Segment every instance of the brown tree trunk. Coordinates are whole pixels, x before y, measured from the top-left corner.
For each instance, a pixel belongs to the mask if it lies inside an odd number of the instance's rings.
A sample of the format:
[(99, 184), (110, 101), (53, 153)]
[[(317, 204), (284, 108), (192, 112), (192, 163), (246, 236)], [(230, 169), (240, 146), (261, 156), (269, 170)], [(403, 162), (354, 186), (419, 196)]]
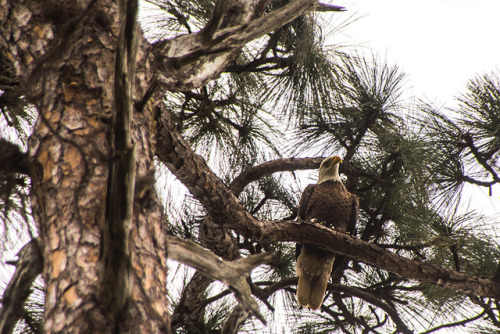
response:
[[(105, 210), (109, 168), (111, 159), (109, 136), (113, 91), (114, 57), (118, 32), (118, 8), (114, 1), (1, 1), (2, 33), (7, 35), (1, 49), (4, 56), (11, 60), (12, 70), (23, 84), (27, 95), (36, 106), (39, 116), (33, 133), (30, 139), (29, 154), (34, 164), (32, 175), (32, 196), (33, 212), (44, 247), (44, 276), (46, 284), (44, 327), (45, 332), (169, 332), (168, 304), (166, 286), (166, 226), (155, 192), (145, 192), (147, 198), (139, 198), (134, 210), (129, 242), (132, 246), (129, 260), (131, 265), (130, 294), (124, 307), (117, 316), (112, 316), (100, 301), (100, 296), (106, 295), (107, 291), (103, 291), (102, 234), (105, 222)], [(138, 179), (150, 177), (153, 169), (154, 142), (151, 131), (153, 119), (152, 106), (147, 104), (142, 113), (135, 113), (132, 125), (132, 141), (136, 151), (136, 171)], [(142, 45), (142, 57), (137, 70), (136, 97), (143, 95), (150, 76), (147, 45)]]

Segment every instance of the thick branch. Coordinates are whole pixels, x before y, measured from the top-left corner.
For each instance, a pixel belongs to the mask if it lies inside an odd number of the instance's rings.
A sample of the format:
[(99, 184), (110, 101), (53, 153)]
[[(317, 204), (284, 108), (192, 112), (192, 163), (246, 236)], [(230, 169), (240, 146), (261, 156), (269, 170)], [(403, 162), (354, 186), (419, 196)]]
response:
[[(312, 169), (317, 169), (325, 157), (313, 157), (311, 158), (295, 158), (279, 159), (263, 163), (257, 166), (250, 167), (235, 178), (229, 186), (230, 190), (237, 196), (239, 195), (246, 185), (263, 177), (278, 172)], [(356, 177), (360, 176), (372, 179), (385, 186), (390, 186), (391, 183), (375, 176), (361, 171), (349, 162), (346, 162), (341, 165), (341, 172), (350, 177)]]
[(24, 305), (31, 292), (32, 285), (37, 276), (41, 274), (43, 270), (43, 261), (37, 238), (33, 239), (21, 249), (18, 255), (18, 260), (14, 263), (16, 270), (11, 280), (5, 290), (2, 299), (2, 308), (0, 308), (0, 333), (11, 333), (19, 320), (23, 317), (25, 312)]
[[(251, 1), (235, 1), (230, 4), (236, 8), (227, 8), (223, 1), (217, 1), (214, 13), (216, 13), (205, 29), (193, 34), (180, 36), (170, 40), (160, 42), (156, 44), (156, 53), (159, 57), (161, 72), (169, 75), (159, 75), (160, 80), (168, 89), (176, 91), (185, 91), (200, 87), (210, 80), (216, 77), (231, 63), (245, 44), (283, 26), (300, 16), (315, 9), (326, 10), (326, 5), (318, 5), (317, 0), (299, 0), (291, 1), (284, 6), (267, 14), (263, 15), (267, 0), (253, 0)], [(329, 11), (341, 9), (337, 7), (329, 6)], [(222, 22), (230, 23), (222, 27)]]
[(0, 137), (0, 172), (9, 173), (19, 173), (29, 175), (29, 162), (28, 155), (22, 152), (18, 146)]
[(332, 230), (321, 225), (302, 222), (278, 221), (267, 221), (262, 223), (262, 235), (261, 242), (269, 243), (279, 241), (297, 241), (314, 244), (337, 253), (393, 273), (399, 276), (435, 284), (439, 286), (466, 293), (485, 297), (500, 298), (500, 285), (488, 279), (483, 279), (434, 265), (405, 258), (368, 242), (353, 238), (349, 235)]
[(252, 269), (271, 260), (271, 254), (264, 253), (233, 261), (225, 261), (211, 252), (198, 245), (191, 241), (186, 241), (175, 237), (169, 236), (167, 241), (169, 258), (183, 263), (197, 269), (210, 278), (220, 281), (232, 289), (235, 293), (237, 299), (242, 307), (248, 310), (265, 324), (265, 320), (259, 312), (258, 306), (256, 302), (251, 296), (251, 290), (246, 279)]

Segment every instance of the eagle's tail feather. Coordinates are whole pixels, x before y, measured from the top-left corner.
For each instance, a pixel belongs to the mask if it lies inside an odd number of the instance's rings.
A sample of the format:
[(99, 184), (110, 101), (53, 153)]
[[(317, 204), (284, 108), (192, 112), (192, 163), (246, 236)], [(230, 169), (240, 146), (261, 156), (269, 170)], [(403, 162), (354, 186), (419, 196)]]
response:
[(320, 275), (322, 276), (316, 277), (312, 280), (311, 285), (309, 303), (309, 307), (314, 310), (319, 309), (322, 305), (328, 283), (329, 275)]
[(302, 274), (302, 275), (298, 274), (299, 277), (297, 289), (297, 299), (300, 305), (304, 307), (309, 307), (310, 299), (311, 285), (311, 281), (310, 277), (307, 276)]

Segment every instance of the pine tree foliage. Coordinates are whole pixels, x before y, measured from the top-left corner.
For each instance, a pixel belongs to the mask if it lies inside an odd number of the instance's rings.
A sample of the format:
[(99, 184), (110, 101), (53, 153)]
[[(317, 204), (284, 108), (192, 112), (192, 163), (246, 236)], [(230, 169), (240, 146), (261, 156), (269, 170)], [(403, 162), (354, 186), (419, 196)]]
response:
[[(356, 177), (344, 178), (348, 189), (360, 197), (360, 215), (355, 237), (392, 251), (399, 255), (483, 278), (498, 277), (499, 248), (492, 229), (498, 227), (498, 217), (485, 217), (467, 208), (462, 197), (464, 184), (491, 190), (500, 183), (500, 75), (493, 73), (472, 79), (455, 107), (442, 110), (430, 104), (410, 105), (402, 99), (406, 75), (398, 68), (378, 58), (340, 50), (339, 46), (326, 46), (322, 28), (314, 15), (304, 15), (244, 47), (241, 53), (219, 78), (196, 90), (168, 93), (162, 102), (172, 117), (178, 130), (228, 187), (239, 174), (264, 162), (289, 156), (299, 157), (340, 155), (359, 171)], [(347, 260), (344, 266), (334, 273), (321, 312), (299, 309), (295, 299), (295, 243), (261, 244), (233, 231), (225, 231), (235, 243), (241, 256), (270, 252), (275, 256), (271, 263), (254, 272), (249, 280), (266, 318), (272, 320), (268, 327), (249, 319), (241, 330), (271, 332), (277, 328), (296, 333), (431, 333), (443, 328), (459, 328), (472, 333), (491, 333), (500, 329), (500, 310), (497, 300), (469, 295), (402, 277), (357, 261)], [(256, 218), (264, 220), (294, 220), (301, 192), (315, 177), (314, 172), (284, 172), (265, 176), (247, 186), (237, 195), (244, 208)], [(142, 24), (146, 35), (152, 41), (181, 34), (190, 34), (207, 26), (215, 1), (145, 0), (144, 4), (155, 7), (151, 15), (142, 14)], [(203, 206), (184, 189), (181, 183), (169, 181), (159, 187), (166, 187), (163, 197), (171, 235), (200, 242), (207, 218)], [(13, 234), (33, 233), (30, 228), (17, 228), (14, 221), (30, 221), (19, 214), (29, 215), (27, 194), (29, 183), (23, 175), (1, 172), (0, 177), (0, 219), (1, 241)], [(235, 306), (230, 290), (217, 283), (207, 283), (208, 287), (195, 296), (203, 307), (203, 328), (194, 329), (191, 323), (176, 323), (177, 333), (220, 333)], [(22, 97), (0, 86), (0, 111), (7, 128), (21, 129), (22, 122), (29, 121), (30, 109)], [(172, 293), (172, 313), (187, 294), (190, 281), (196, 275), (193, 270), (180, 265), (169, 273), (179, 286), (178, 294)], [(39, 332), (42, 297), (38, 294), (26, 308), (26, 315), (20, 327), (27, 332)], [(158, 161), (157, 180), (172, 180), (168, 170)], [(287, 1), (270, 1), (268, 11), (283, 6)], [(18, 139), (25, 142), (29, 133), (17, 132)]]

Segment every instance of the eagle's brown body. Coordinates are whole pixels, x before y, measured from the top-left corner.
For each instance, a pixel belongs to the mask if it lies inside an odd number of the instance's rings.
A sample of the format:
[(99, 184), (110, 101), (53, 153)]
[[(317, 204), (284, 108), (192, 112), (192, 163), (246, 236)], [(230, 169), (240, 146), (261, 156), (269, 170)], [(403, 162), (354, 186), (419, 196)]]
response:
[[(359, 204), (358, 197), (348, 192), (338, 177), (338, 165), (341, 161), (339, 157), (326, 158), (320, 168), (320, 178), (325, 175), (325, 169), (329, 168), (328, 172), (336, 175), (327, 176), (325, 181), (320, 179), (318, 184), (308, 186), (302, 194), (298, 212), (299, 217), (304, 220), (310, 220), (315, 219), (316, 222), (335, 229), (335, 231), (353, 233), (357, 219)], [(297, 290), (297, 298), (300, 305), (314, 309), (318, 309), (322, 304), (328, 280), (331, 274), (335, 257), (334, 253), (309, 244), (304, 244), (297, 260), (296, 270), (299, 278)]]

